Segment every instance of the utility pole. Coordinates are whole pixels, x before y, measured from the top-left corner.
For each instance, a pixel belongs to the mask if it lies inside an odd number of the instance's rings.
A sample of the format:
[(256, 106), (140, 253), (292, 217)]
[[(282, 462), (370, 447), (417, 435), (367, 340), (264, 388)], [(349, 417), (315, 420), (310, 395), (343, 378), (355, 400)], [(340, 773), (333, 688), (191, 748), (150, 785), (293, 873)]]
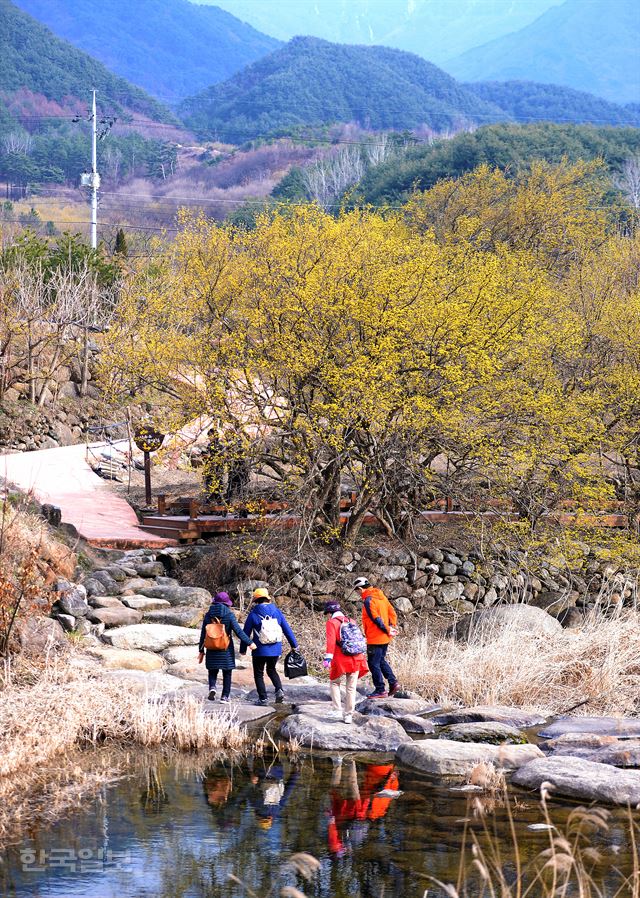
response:
[(97, 169), (97, 121), (96, 98), (96, 91), (92, 90), (92, 159), (91, 182), (91, 245), (93, 249), (97, 249), (97, 223), (98, 201), (98, 191), (100, 184), (100, 179)]
[[(96, 90), (92, 90), (92, 105), (89, 114), (89, 120), (91, 121), (92, 135), (92, 154), (91, 171), (81, 174), (81, 186), (89, 188), (91, 195), (91, 245), (93, 249), (97, 249), (97, 221), (98, 199), (98, 190), (100, 186), (100, 176), (97, 170), (97, 141), (98, 139), (97, 128)], [(80, 118), (75, 118), (74, 121), (80, 121)]]

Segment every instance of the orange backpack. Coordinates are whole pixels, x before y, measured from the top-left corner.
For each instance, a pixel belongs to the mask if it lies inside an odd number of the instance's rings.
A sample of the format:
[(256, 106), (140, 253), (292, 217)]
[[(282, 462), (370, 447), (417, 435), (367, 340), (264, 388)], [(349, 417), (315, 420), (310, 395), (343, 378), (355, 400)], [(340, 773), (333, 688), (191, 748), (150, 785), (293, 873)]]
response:
[(206, 626), (205, 633), (204, 648), (211, 650), (226, 650), (229, 646), (230, 642), (230, 638), (226, 631), (225, 627), (218, 618), (214, 618), (213, 622)]

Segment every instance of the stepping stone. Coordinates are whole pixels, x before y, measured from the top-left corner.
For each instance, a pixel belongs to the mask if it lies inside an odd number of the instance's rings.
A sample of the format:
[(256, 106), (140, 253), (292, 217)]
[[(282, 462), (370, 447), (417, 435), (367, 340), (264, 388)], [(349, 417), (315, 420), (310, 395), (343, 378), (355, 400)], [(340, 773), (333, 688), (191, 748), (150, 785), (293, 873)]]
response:
[(640, 768), (640, 739), (628, 739), (618, 740), (611, 737), (600, 737), (603, 741), (609, 738), (609, 744), (591, 746), (576, 744), (562, 744), (554, 749), (551, 755), (552, 758), (566, 756), (575, 757), (623, 768)]
[(143, 624), (145, 623), (108, 630), (103, 635), (103, 639), (108, 643), (118, 648), (131, 649), (140, 649), (159, 653), (170, 646), (181, 645), (197, 645), (199, 641), (199, 630), (176, 626), (160, 624)]
[(192, 652), (192, 658), (182, 660), (170, 665), (167, 669), (167, 673), (178, 678), (186, 680), (208, 683), (208, 672), (204, 664), (199, 664), (197, 656), (193, 657), (193, 649)]
[(209, 606), (211, 602), (211, 595), (208, 590), (197, 587), (184, 587), (176, 583), (171, 586), (165, 586), (151, 585), (147, 585), (140, 587), (137, 591), (141, 594), (151, 598), (155, 598), (164, 599), (172, 605), (189, 605), (206, 610)]
[(168, 607), (150, 611), (144, 612), (144, 621), (151, 623), (156, 623), (187, 627), (198, 627), (198, 633), (202, 624), (203, 616), (203, 611), (192, 606), (172, 606), (168, 603), (166, 603)]
[(119, 597), (113, 596), (92, 596), (89, 600), (89, 605), (93, 608), (97, 609), (106, 608), (121, 608), (125, 607), (126, 603), (123, 603)]
[(466, 723), (490, 721), (500, 722), (518, 728), (528, 728), (545, 723), (546, 717), (538, 711), (527, 711), (508, 706), (475, 706), (468, 708), (464, 708), (439, 714), (431, 718), (434, 723), (441, 726), (447, 726), (460, 723)]
[(622, 736), (640, 736), (640, 719), (634, 718), (599, 717), (567, 717), (557, 719), (543, 728), (539, 734), (542, 738), (556, 738), (562, 735), (572, 733), (594, 734), (604, 736), (613, 736), (618, 738)]
[(137, 650), (127, 650), (104, 646), (96, 646), (87, 649), (87, 653), (101, 662), (101, 666), (107, 669), (126, 669), (147, 672), (163, 669), (163, 661), (161, 657), (152, 652)]
[(431, 775), (463, 778), (467, 778), (479, 763), (490, 763), (505, 770), (513, 770), (538, 758), (544, 758), (538, 747), (533, 745), (503, 745), (499, 746), (480, 743), (470, 743), (439, 739), (413, 742), (400, 746), (396, 754), (396, 760), (400, 763)]
[(392, 717), (397, 719), (404, 716), (430, 713), (439, 710), (439, 706), (431, 704), (420, 698), (410, 699), (392, 697), (384, 699), (366, 699), (356, 704), (356, 710), (360, 713), (372, 716), (385, 716)]
[(414, 715), (406, 715), (396, 719), (407, 733), (418, 735), (425, 735), (434, 733), (437, 728), (429, 719)]
[(279, 735), (284, 738), (294, 740), (306, 747), (330, 751), (350, 751), (391, 752), (404, 743), (412, 740), (396, 720), (386, 717), (368, 717), (357, 712), (353, 715), (353, 723), (349, 725), (344, 723), (342, 717), (328, 705), (306, 704), (297, 708), (295, 713), (285, 719), (280, 728)]
[(521, 731), (510, 725), (498, 722), (471, 722), (453, 725), (442, 730), (442, 738), (462, 742), (469, 742), (486, 743), (496, 745), (507, 744), (522, 744), (528, 742)]
[[(299, 685), (297, 680), (290, 684), (284, 679), (282, 679), (285, 696), (285, 703), (293, 705), (296, 710), (298, 705), (305, 703), (320, 702), (326, 703), (331, 701), (329, 684), (316, 681), (312, 683)], [(255, 701), (259, 698), (255, 688), (247, 696), (247, 701)], [(268, 690), (273, 689), (268, 679), (265, 680)]]
[(549, 782), (554, 788), (551, 794), (571, 797), (583, 800), (606, 802), (611, 804), (636, 806), (640, 801), (640, 772), (619, 769), (610, 765), (572, 757), (555, 757), (536, 760), (520, 768), (512, 778), (513, 784), (532, 790), (539, 790), (542, 783)]

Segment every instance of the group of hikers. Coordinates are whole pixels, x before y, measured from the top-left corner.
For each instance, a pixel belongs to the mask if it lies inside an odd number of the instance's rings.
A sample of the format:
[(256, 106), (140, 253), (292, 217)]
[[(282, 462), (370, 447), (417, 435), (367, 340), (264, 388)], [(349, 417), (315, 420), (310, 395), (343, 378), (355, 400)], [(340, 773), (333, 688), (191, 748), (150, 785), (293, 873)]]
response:
[[(344, 682), (346, 693), (343, 721), (352, 724), (358, 680), (370, 672), (373, 680), (373, 690), (366, 698), (379, 699), (396, 694), (401, 687), (386, 657), (390, 642), (397, 634), (397, 616), (394, 608), (381, 590), (372, 586), (365, 577), (358, 577), (353, 584), (362, 601), (362, 628), (342, 610), (340, 602), (331, 600), (323, 604), (326, 617), (326, 643), (323, 665), (329, 672), (332, 707), (339, 713), (343, 714), (341, 688)], [(275, 690), (275, 703), (283, 703), (285, 695), (282, 682), (276, 665), (282, 653), (284, 637), (294, 651), (298, 648), (297, 640), (285, 616), (275, 603), (267, 588), (259, 587), (253, 591), (252, 606), (243, 628), (238, 623), (230, 596), (225, 592), (216, 593), (202, 623), (199, 645), (199, 662), (205, 661), (208, 674), (209, 700), (216, 701), (218, 674), (222, 673), (221, 703), (229, 703), (235, 658), (233, 634), (240, 640), (240, 653), (244, 655), (249, 648), (252, 652), (252, 664), (259, 705), (268, 705), (265, 671)]]

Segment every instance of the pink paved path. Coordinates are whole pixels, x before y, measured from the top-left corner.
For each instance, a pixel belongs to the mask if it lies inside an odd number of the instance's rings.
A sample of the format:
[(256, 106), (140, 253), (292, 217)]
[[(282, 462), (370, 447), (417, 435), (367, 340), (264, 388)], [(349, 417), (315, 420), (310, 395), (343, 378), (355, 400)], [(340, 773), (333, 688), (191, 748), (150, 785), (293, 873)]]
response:
[[(169, 546), (173, 541), (145, 532), (139, 525), (134, 511), (124, 499), (112, 492), (104, 480), (94, 473), (85, 460), (86, 446), (81, 445), (5, 455), (0, 455), (0, 478), (26, 492), (31, 492), (38, 501), (51, 503), (61, 508), (63, 521), (75, 526), (81, 536), (93, 545), (124, 548)], [(107, 447), (98, 444), (97, 449)]]

